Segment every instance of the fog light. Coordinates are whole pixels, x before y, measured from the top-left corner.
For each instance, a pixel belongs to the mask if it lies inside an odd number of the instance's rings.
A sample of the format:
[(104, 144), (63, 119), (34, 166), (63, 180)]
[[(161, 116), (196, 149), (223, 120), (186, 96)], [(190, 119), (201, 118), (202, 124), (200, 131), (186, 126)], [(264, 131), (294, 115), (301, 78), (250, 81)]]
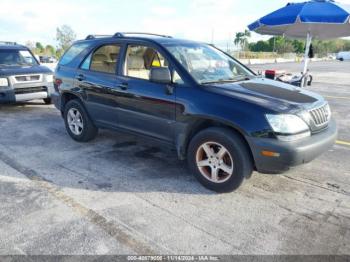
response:
[(279, 157), (280, 155), (280, 153), (269, 151), (263, 151), (260, 153), (264, 156), (271, 157)]

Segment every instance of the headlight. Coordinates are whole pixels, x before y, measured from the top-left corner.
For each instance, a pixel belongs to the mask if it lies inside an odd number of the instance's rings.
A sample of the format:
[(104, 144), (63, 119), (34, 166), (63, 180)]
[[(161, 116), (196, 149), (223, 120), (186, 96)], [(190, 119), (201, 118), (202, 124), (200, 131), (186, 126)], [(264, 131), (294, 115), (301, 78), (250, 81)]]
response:
[(0, 78), (0, 86), (3, 87), (7, 87), (8, 86), (8, 82), (7, 78)]
[(53, 81), (53, 75), (46, 75), (46, 81), (52, 83)]
[(308, 125), (299, 117), (295, 115), (289, 114), (283, 114), (277, 115), (267, 114), (266, 117), (271, 127), (276, 134), (279, 139), (285, 141), (290, 141), (295, 140), (309, 136), (310, 136), (310, 130)]

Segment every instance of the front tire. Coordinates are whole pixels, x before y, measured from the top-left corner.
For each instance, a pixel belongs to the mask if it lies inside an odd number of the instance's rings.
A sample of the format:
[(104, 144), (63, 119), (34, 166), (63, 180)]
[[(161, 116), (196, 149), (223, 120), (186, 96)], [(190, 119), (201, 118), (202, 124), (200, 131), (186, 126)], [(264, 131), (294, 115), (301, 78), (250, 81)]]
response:
[(79, 142), (87, 142), (93, 140), (97, 136), (98, 130), (96, 126), (93, 123), (86, 111), (84, 107), (79, 100), (74, 99), (68, 102), (65, 107), (64, 114), (64, 118), (66, 129), (69, 135), (75, 140)]
[(231, 192), (237, 189), (242, 183), (245, 177), (249, 177), (253, 171), (253, 162), (248, 148), (240, 136), (236, 133), (226, 128), (213, 127), (204, 130), (197, 134), (190, 142), (187, 155), (188, 165), (190, 169), (200, 183), (208, 189), (218, 192)]

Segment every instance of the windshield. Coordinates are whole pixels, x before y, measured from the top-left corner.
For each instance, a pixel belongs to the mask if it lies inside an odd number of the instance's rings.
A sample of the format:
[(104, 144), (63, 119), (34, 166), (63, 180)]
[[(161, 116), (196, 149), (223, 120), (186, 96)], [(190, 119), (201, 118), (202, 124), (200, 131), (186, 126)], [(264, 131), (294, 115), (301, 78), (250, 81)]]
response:
[(0, 50), (0, 66), (28, 66), (37, 65), (37, 62), (30, 52), (26, 50), (6, 49), (8, 50)]
[(222, 52), (211, 46), (206, 44), (172, 44), (165, 46), (168, 50), (184, 67), (198, 83), (203, 84), (225, 82), (230, 82), (241, 81), (249, 77), (253, 76), (253, 73), (241, 65), (233, 59)]

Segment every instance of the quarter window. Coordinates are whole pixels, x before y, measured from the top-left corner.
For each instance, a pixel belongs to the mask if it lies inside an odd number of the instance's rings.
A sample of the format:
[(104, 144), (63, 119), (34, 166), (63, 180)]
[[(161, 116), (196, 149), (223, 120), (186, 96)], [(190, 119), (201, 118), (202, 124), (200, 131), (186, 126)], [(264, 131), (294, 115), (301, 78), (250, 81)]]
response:
[(65, 54), (64, 54), (59, 63), (61, 65), (66, 65), (68, 64), (75, 58), (86, 48), (90, 45), (86, 43), (78, 43), (73, 45), (72, 45)]
[(81, 66), (81, 69), (88, 70), (90, 69), (90, 66), (92, 54), (88, 54), (90, 55), (86, 58)]
[(104, 45), (96, 50), (85, 59), (81, 67), (82, 69), (100, 72), (109, 73), (115, 73), (118, 59), (120, 51), (120, 46), (116, 45)]
[(127, 55), (125, 69), (125, 75), (132, 77), (149, 80), (150, 71), (152, 67), (168, 67), (168, 61), (158, 52), (155, 49), (145, 46), (129, 45), (127, 51)]

